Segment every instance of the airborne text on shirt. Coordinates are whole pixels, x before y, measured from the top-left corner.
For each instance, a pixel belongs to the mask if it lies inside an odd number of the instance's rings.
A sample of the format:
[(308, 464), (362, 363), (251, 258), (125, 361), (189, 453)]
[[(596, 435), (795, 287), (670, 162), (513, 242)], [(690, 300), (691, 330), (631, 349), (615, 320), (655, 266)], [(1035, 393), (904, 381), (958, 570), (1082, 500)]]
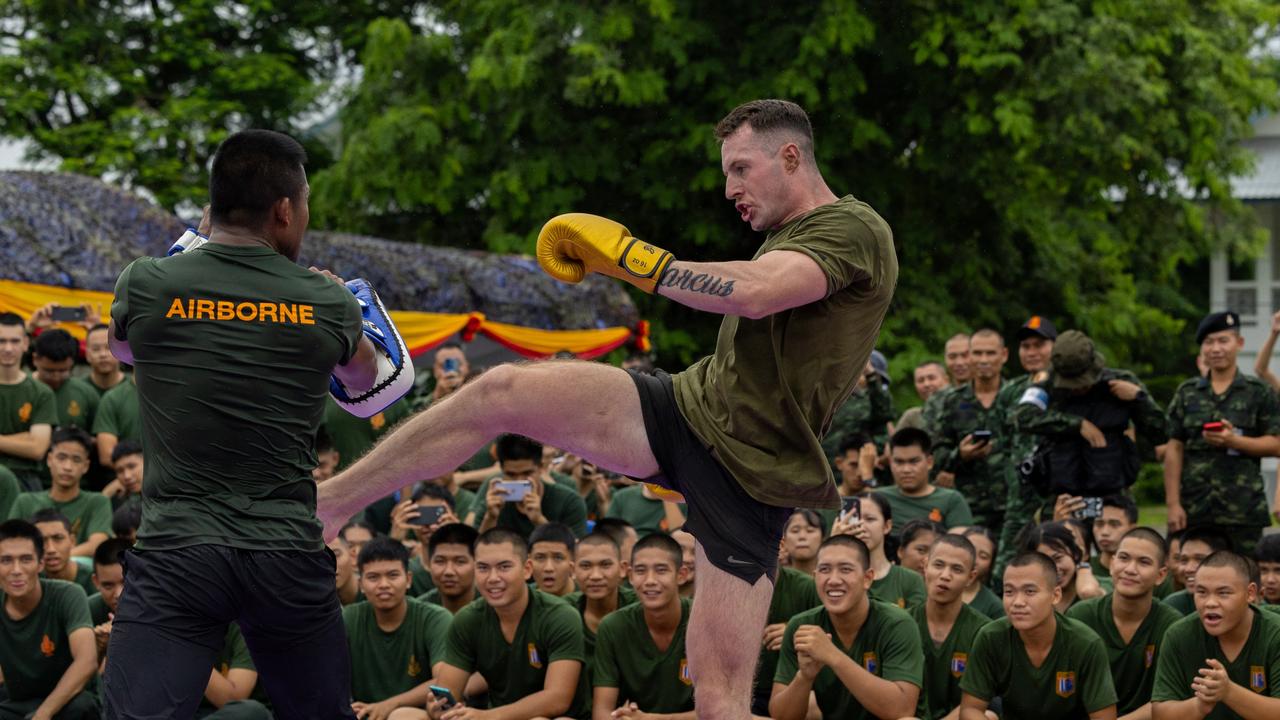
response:
[(165, 317), (198, 320), (204, 319), (220, 321), (269, 322), (314, 325), (314, 308), (311, 304), (280, 303), (264, 301), (252, 302), (237, 302), (226, 300), (194, 299), (183, 299), (174, 297)]

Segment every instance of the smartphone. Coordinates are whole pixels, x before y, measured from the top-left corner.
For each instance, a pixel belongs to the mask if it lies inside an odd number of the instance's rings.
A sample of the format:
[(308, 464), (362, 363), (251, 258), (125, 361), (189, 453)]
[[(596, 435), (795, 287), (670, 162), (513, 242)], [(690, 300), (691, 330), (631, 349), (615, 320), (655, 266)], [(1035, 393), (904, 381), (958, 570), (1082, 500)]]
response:
[(989, 430), (976, 430), (971, 433), (972, 437), (975, 442), (988, 442), (991, 440), (993, 433)]
[(531, 481), (497, 481), (496, 486), (506, 489), (505, 502), (517, 502), (522, 501), (531, 489), (532, 485)]
[(442, 369), (444, 373), (456, 373), (460, 372), (460, 360), (457, 358), (447, 358), (443, 360)]
[(419, 506), (419, 513), (417, 517), (410, 518), (406, 521), (408, 524), (428, 527), (438, 522), (448, 510), (447, 506), (439, 505), (437, 506)]
[(85, 320), (86, 316), (86, 310), (82, 307), (75, 307), (55, 305), (51, 310), (51, 319), (55, 322), (81, 322)]
[(1216, 433), (1222, 432), (1226, 429), (1224, 423), (1220, 421), (1214, 421), (1212, 422), (1204, 423), (1202, 431)]
[(433, 685), (429, 685), (429, 690), (437, 697), (443, 698), (445, 703), (442, 709), (447, 710), (456, 705), (456, 700), (449, 689)]
[(1083, 508), (1075, 512), (1076, 517), (1087, 520), (1092, 520), (1101, 516), (1103, 507), (1103, 498), (1099, 497), (1084, 497), (1083, 500), (1085, 504)]
[(859, 498), (850, 496), (842, 498), (842, 513), (847, 519), (854, 520), (860, 520), (860, 503)]

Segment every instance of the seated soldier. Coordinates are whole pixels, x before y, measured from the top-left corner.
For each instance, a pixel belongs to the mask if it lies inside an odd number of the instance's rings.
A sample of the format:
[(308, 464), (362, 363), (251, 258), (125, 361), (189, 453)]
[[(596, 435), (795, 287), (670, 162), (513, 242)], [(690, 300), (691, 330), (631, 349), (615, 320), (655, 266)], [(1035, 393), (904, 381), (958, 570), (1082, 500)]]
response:
[(141, 522), (141, 503), (128, 503), (113, 512), (111, 522), (113, 535), (126, 541), (132, 546), (136, 541), (137, 532)]
[(685, 519), (683, 504), (665, 501), (657, 496), (647, 484), (637, 483), (617, 490), (610, 501), (604, 517), (623, 519), (639, 534), (647, 535), (654, 532), (669, 533), (683, 526)]
[(1137, 527), (1138, 509), (1133, 499), (1122, 494), (1103, 497), (1101, 514), (1092, 521), (1093, 536), (1099, 551), (1098, 555), (1090, 560), (1091, 569), (1095, 578), (1107, 593), (1111, 592), (1113, 588), (1110, 568), (1116, 551), (1122, 538), (1131, 530)]
[(99, 661), (105, 660), (111, 628), (112, 617), (117, 610), (119, 599), (124, 587), (123, 571), (121, 555), (131, 547), (129, 543), (119, 538), (111, 538), (101, 544), (95, 552), (91, 580), (98, 592), (88, 597), (88, 604), (97, 646)]
[(1152, 717), (1156, 720), (1174, 720), (1180, 718), (1241, 718), (1262, 720), (1280, 717), (1280, 617), (1251, 607), (1257, 597), (1257, 586), (1248, 559), (1229, 551), (1217, 551), (1198, 564), (1194, 579), (1196, 615), (1184, 617), (1172, 625), (1166, 634), (1158, 659), (1152, 698)]
[(97, 591), (92, 582), (92, 570), (74, 560), (71, 556), (74, 543), (70, 520), (55, 509), (38, 510), (29, 520), (36, 526), (43, 538), (43, 577), (71, 582), (80, 586), (88, 595)]
[(258, 673), (239, 627), (234, 621), (228, 627), (223, 646), (216, 659), (204, 694), (194, 717), (203, 720), (271, 720), (272, 716), (268, 706), (265, 690), (257, 683)]
[(537, 527), (529, 537), (530, 555), (533, 571), (533, 579), (537, 587), (544, 592), (559, 597), (566, 597), (577, 590), (574, 577), (574, 553), (576, 540), (571, 530), (565, 525), (558, 523), (548, 523)]
[(347, 606), (343, 611), (351, 663), (352, 711), (361, 717), (368, 715), (383, 719), (398, 707), (423, 708), (431, 696), (430, 685), (444, 659), (445, 646), (451, 615), (443, 608), (407, 596), (410, 585), (408, 569), (409, 551), (400, 542), (387, 538), (375, 538), (362, 549), (357, 559), (362, 591), (368, 601)]
[(681, 597), (694, 597), (696, 589), (696, 547), (694, 535), (682, 529), (677, 529), (670, 534), (681, 547), (683, 552), (683, 564), (688, 572), (684, 580), (681, 584)]
[(899, 537), (896, 554), (898, 565), (914, 572), (923, 577), (929, 554), (938, 538), (948, 532), (939, 524), (927, 519), (916, 519), (905, 524)]
[(1280, 606), (1280, 534), (1265, 535), (1258, 544), (1255, 550), (1255, 560), (1259, 568), (1260, 575), (1259, 598), (1259, 603), (1272, 606)]
[(366, 543), (378, 535), (377, 530), (369, 523), (362, 520), (353, 520), (342, 527), (339, 532), (339, 536), (346, 540), (352, 552), (358, 557), (360, 551)]
[(113, 450), (111, 456), (115, 479), (104, 488), (103, 492), (111, 501), (113, 512), (131, 504), (141, 505), (141, 494), (145, 463), (144, 455), (140, 443), (132, 440), (125, 440), (118, 443)]
[(391, 513), (392, 537), (400, 540), (411, 536), (417, 543), (416, 550), (410, 562), (410, 574), (412, 582), (410, 594), (415, 597), (423, 597), (434, 587), (432, 576), (429, 570), (430, 560), (428, 553), (430, 539), (435, 530), (445, 525), (459, 522), (452, 494), (442, 486), (434, 484), (422, 484), (415, 491), (411, 499), (403, 501), (395, 506)]
[(59, 426), (64, 427), (74, 426), (87, 431), (92, 427), (93, 418), (99, 403), (99, 394), (88, 381), (71, 375), (74, 364), (80, 350), (78, 341), (68, 332), (59, 328), (49, 328), (40, 333), (32, 344), (32, 364), (35, 370), (34, 377), (49, 387), (54, 393)]
[(948, 534), (959, 534), (971, 542), (975, 549), (977, 560), (976, 567), (977, 575), (963, 594), (964, 602), (993, 620), (1004, 616), (1004, 608), (1000, 597), (987, 584), (991, 579), (992, 568), (996, 553), (995, 538), (991, 530), (981, 526), (969, 526), (949, 529)]
[[(589, 685), (582, 673), (584, 658), (582, 624), (574, 609), (562, 600), (527, 585), (532, 570), (524, 537), (503, 527), (482, 532), (475, 545), (476, 583), (484, 602), (477, 601), (458, 611), (449, 630), (445, 661), (437, 672), (437, 684), (447, 689), (459, 700), (472, 673), (480, 673), (488, 682), (489, 712), (498, 717), (525, 718), (586, 717), (590, 712)], [(433, 718), (448, 720), (473, 720), (484, 713), (466, 706), (465, 701), (446, 711), (441, 697), (427, 705)], [(424, 716), (401, 711), (396, 720)]]
[(684, 573), (682, 551), (674, 540), (662, 533), (651, 533), (634, 546), (630, 567), (631, 580), (640, 600), (609, 615), (599, 625), (596, 651), (592, 667), (593, 695), (593, 720), (610, 720), (616, 717), (661, 717), (667, 720), (694, 720), (693, 687), (685, 650), (685, 635), (692, 601), (679, 595), (679, 576)]
[(591, 669), (596, 644), (598, 628), (605, 617), (637, 600), (635, 591), (622, 585), (623, 574), (628, 565), (621, 561), (620, 548), (611, 536), (604, 532), (593, 531), (576, 544), (574, 552), (574, 573), (579, 590), (566, 596), (566, 600), (576, 608), (582, 618), (586, 659), (585, 668)]
[(958, 717), (961, 698), (960, 681), (963, 677), (977, 634), (991, 620), (963, 602), (963, 592), (976, 575), (976, 552), (972, 543), (961, 535), (943, 534), (938, 537), (928, 554), (924, 569), (927, 594), (926, 603), (909, 609), (909, 613), (915, 621), (921, 638), (924, 657), (924, 686), (915, 715), (926, 720), (953, 719)]
[(925, 587), (920, 575), (890, 561), (886, 553), (885, 541), (892, 531), (893, 521), (891, 506), (886, 498), (880, 493), (863, 493), (850, 501), (852, 505), (847, 512), (842, 512), (833, 525), (832, 535), (844, 534), (856, 537), (868, 547), (875, 580), (870, 590), (871, 598), (894, 604), (901, 608), (912, 607), (923, 603), (925, 599)]
[(312, 476), (318, 484), (330, 479), (335, 473), (341, 460), (341, 456), (325, 427), (321, 426), (318, 430), (315, 443), (315, 452), (317, 459), (317, 465), (312, 471)]
[(1177, 562), (1185, 589), (1170, 594), (1162, 601), (1185, 616), (1195, 613), (1194, 595), (1196, 583), (1196, 573), (1203, 560), (1215, 552), (1232, 550), (1231, 541), (1227, 535), (1216, 528), (1208, 526), (1194, 526), (1182, 532), (1180, 555)]
[(897, 431), (890, 440), (890, 467), (894, 484), (874, 490), (889, 502), (895, 527), (900, 529), (913, 520), (930, 520), (947, 528), (970, 525), (974, 522), (969, 506), (962, 493), (950, 488), (935, 486), (930, 479), (933, 466), (932, 443), (928, 432), (920, 428), (906, 427)]
[(606, 517), (597, 522), (593, 530), (597, 532), (604, 532), (610, 535), (619, 546), (623, 565), (624, 580), (623, 584), (627, 586), (628, 582), (625, 578), (627, 565), (631, 550), (639, 539), (639, 533), (627, 520), (616, 517)]
[(1070, 608), (1066, 615), (1087, 625), (1101, 638), (1107, 651), (1113, 680), (1118, 696), (1117, 712), (1123, 717), (1148, 717), (1155, 674), (1155, 660), (1162, 650), (1166, 630), (1181, 617), (1176, 610), (1154, 599), (1154, 590), (1166, 577), (1164, 538), (1150, 528), (1138, 527), (1126, 533), (1113, 548), (1109, 559), (1114, 591), (1106, 596), (1085, 601)]
[[(586, 535), (586, 505), (571, 484), (548, 484), (542, 478), (543, 449), (541, 444), (526, 437), (508, 434), (500, 437), (494, 445), (502, 474), (485, 480), (477, 492), (472, 524), (482, 532), (495, 527), (507, 528), (527, 538), (536, 527), (552, 521), (567, 525), (577, 538)], [(507, 499), (511, 494), (518, 494), (519, 499)]]
[(38, 577), (42, 566), (44, 540), (40, 531), (29, 522), (14, 519), (0, 523), (0, 669), (4, 681), (5, 699), (0, 700), (0, 718), (57, 718), (61, 720), (95, 720), (100, 716), (96, 693), (85, 690), (99, 666), (86, 596), (81, 588), (75, 585)]
[(769, 707), (771, 717), (781, 720), (802, 720), (809, 710), (810, 691), (814, 693), (823, 717), (846, 719), (910, 717), (916, 709), (923, 683), (923, 657), (920, 637), (912, 617), (894, 605), (871, 598), (869, 591), (874, 579), (869, 550), (862, 541), (847, 535), (833, 535), (821, 544), (815, 578), (822, 606), (799, 614), (789, 621), (784, 636)]
[(9, 512), (9, 518), (29, 518), (42, 509), (55, 509), (69, 520), (74, 544), (70, 555), (91, 557), (98, 544), (107, 539), (111, 522), (111, 502), (99, 493), (81, 490), (80, 481), (89, 468), (93, 440), (83, 431), (73, 427), (54, 430), (46, 461), (52, 477), (51, 489), (23, 493), (15, 500)]
[[(775, 583), (762, 640), (762, 650), (758, 662), (752, 698), (752, 715), (768, 717), (769, 713), (768, 707), (773, 685), (773, 680), (786, 627), (791, 618), (805, 611), (818, 607), (822, 604), (818, 596), (815, 582), (812, 576), (792, 567), (780, 566)], [(814, 561), (816, 571), (816, 553)]]
[(420, 598), (425, 601), (443, 607), (452, 614), (455, 614), (476, 599), (474, 553), (473, 548), (479, 533), (475, 529), (467, 525), (455, 522), (443, 526), (433, 532), (428, 542), (429, 568), (434, 585), (433, 589)]
[(365, 601), (356, 572), (357, 562), (357, 557), (348, 542), (339, 535), (327, 543), (328, 548), (335, 554), (335, 584), (338, 598), (341, 605), (345, 607), (354, 603)]
[(1002, 577), (1005, 617), (988, 623), (976, 636), (961, 683), (960, 720), (983, 720), (993, 698), (1002, 698), (1004, 717), (1063, 720), (1087, 717), (1091, 720), (1115, 720), (1117, 698), (1102, 640), (1083, 623), (1055, 613), (1054, 608), (1061, 598), (1057, 569), (1052, 560), (1038, 552), (1023, 552), (1013, 559)]

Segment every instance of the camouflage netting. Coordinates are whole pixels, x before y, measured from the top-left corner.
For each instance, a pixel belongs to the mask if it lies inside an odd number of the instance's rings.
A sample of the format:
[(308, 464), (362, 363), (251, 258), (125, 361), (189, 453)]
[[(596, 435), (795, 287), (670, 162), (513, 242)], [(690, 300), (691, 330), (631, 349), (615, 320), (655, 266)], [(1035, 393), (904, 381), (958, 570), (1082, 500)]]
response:
[[(595, 276), (576, 286), (562, 284), (543, 274), (531, 258), (408, 244), (339, 233), (314, 231), (307, 234), (300, 263), (328, 268), (345, 277), (365, 277), (377, 288), (388, 308), (450, 313), (481, 312), (490, 320), (545, 329), (581, 329), (636, 325), (638, 314), (621, 284)], [(135, 257), (162, 255), (183, 230), (185, 223), (149, 202), (96, 179), (64, 173), (0, 172), (0, 278), (110, 292), (120, 270)]]

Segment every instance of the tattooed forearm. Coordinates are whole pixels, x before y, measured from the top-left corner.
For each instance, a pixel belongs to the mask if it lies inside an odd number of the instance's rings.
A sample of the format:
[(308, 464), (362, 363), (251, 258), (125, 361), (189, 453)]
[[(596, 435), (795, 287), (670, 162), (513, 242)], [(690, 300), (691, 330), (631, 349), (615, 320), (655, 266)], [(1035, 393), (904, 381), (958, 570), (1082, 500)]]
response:
[(733, 294), (734, 286), (734, 280), (725, 280), (720, 277), (706, 273), (694, 273), (687, 269), (681, 269), (668, 268), (664, 273), (660, 281), (662, 287), (673, 288), (720, 297), (728, 297)]

